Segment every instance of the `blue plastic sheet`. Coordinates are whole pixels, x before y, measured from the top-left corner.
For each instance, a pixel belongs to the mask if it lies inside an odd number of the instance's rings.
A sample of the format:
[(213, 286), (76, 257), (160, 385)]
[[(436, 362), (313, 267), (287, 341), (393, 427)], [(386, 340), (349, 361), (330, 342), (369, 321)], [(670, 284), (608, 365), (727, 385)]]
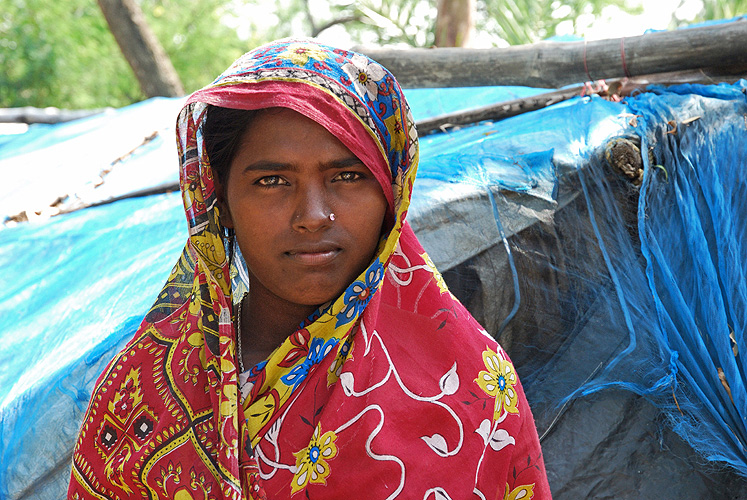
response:
[(26, 224), (0, 230), (0, 346), (0, 498), (63, 498), (68, 479), (72, 446), (96, 379), (113, 355), (132, 335), (159, 291), (185, 242), (184, 231), (186, 226), (179, 194), (128, 200), (59, 217), (44, 223)]
[[(640, 94), (621, 103), (581, 98), (496, 123), (485, 123), (423, 138), (420, 170), (409, 221), (441, 270), (470, 271), (478, 281), (460, 282), (447, 274), (451, 287), (493, 334), (512, 352), (542, 433), (550, 433), (567, 402), (613, 386), (644, 395), (666, 413), (674, 428), (707, 458), (726, 463), (747, 476), (745, 446), (745, 366), (747, 227), (746, 104), (743, 83), (727, 86), (683, 86)], [(0, 498), (59, 498), (64, 496), (73, 442), (94, 382), (112, 354), (128, 340), (153, 301), (186, 240), (186, 227), (178, 193), (126, 200), (0, 231), (0, 463)], [(537, 89), (475, 89), (407, 90), (416, 118), (422, 118), (537, 93)], [(35, 147), (54, 134), (62, 145), (74, 139), (84, 146), (95, 128), (81, 123), (43, 128), (0, 146), (0, 162), (37, 153)], [(641, 136), (645, 171), (641, 187), (608, 167), (603, 153), (610, 138)], [(166, 138), (127, 158), (122, 164), (161, 167), (159, 157), (174, 144)], [(110, 183), (117, 192), (140, 189), (125, 169)], [(135, 111), (147, 114), (148, 102), (133, 110), (120, 110), (107, 120)], [(150, 134), (148, 123), (133, 131), (136, 137)], [(75, 158), (59, 164), (75, 169)]]
[[(456, 184), (456, 198), (441, 198), (451, 205), (480, 194), (491, 203), (472, 210), (484, 219), (491, 211), (497, 227), (489, 243), (505, 247), (489, 255), (490, 244), (480, 246), (468, 238), (471, 254), (460, 248), (458, 261), (483, 272), (486, 267), (504, 267), (490, 283), (482, 279), (483, 309), (496, 302), (495, 318), (480, 318), (508, 347), (519, 367), (542, 432), (550, 429), (563, 404), (608, 388), (627, 389), (644, 396), (661, 409), (675, 430), (707, 459), (726, 464), (747, 477), (747, 365), (744, 360), (747, 311), (747, 103), (744, 81), (733, 85), (656, 87), (618, 104), (583, 98), (495, 124), (484, 124), (423, 139), (419, 193), (434, 200), (448, 182)], [(642, 138), (643, 184), (639, 187), (610, 168), (604, 156), (606, 144), (614, 137)], [(523, 211), (534, 210), (534, 225), (522, 227), (507, 198), (520, 194)], [(422, 223), (435, 208), (414, 204), (415, 228), (427, 234), (429, 224)], [(556, 204), (551, 217), (545, 217), (529, 197)], [(444, 246), (460, 247), (466, 232), (458, 229)], [(451, 218), (460, 220), (465, 216), (455, 208)], [(504, 292), (485, 292), (486, 284)], [(480, 223), (469, 219), (470, 228)]]
[(184, 99), (155, 98), (125, 108), (66, 123), (51, 125), (31, 125), (28, 131), (0, 144), (0, 169), (3, 173), (3, 183), (0, 187), (0, 220), (25, 212), (32, 218), (34, 213), (44, 213), (54, 203), (60, 208), (94, 204), (132, 192), (178, 182), (176, 145), (174, 136), (175, 118)]
[(658, 344), (675, 357), (679, 382), (676, 388), (679, 408), (673, 408), (672, 401), (664, 402), (676, 430), (709, 459), (727, 462), (747, 476), (747, 361), (747, 217), (747, 81), (733, 86), (681, 86), (640, 96), (631, 104), (634, 110), (645, 117), (641, 127), (647, 127), (646, 144), (653, 147), (653, 159), (659, 167), (649, 166), (641, 192), (639, 223), (642, 252), (646, 259), (646, 274), (656, 310)]

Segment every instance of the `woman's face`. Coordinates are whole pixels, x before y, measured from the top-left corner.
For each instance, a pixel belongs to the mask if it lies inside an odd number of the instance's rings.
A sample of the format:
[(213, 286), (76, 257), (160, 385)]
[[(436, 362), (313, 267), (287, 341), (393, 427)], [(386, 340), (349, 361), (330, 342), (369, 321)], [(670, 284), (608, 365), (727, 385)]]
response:
[(222, 224), (235, 230), (237, 242), (249, 268), (251, 293), (303, 306), (317, 306), (336, 298), (370, 263), (380, 237), (387, 203), (379, 183), (365, 165), (334, 136), (318, 123), (294, 111), (283, 108), (272, 108), (258, 112), (241, 136), (238, 149), (232, 161), (223, 194)]

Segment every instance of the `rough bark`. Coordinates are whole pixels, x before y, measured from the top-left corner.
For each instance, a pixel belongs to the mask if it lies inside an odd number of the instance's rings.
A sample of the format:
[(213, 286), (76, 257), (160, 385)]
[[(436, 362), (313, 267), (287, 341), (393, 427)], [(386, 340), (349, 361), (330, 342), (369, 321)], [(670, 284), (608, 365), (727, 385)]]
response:
[(436, 20), (435, 43), (436, 47), (469, 47), (474, 29), (474, 14), (476, 7), (475, 0), (438, 0), (438, 11)]
[(98, 0), (99, 5), (106, 19), (111, 31), (121, 50), (136, 76), (142, 91), (147, 97), (164, 96), (179, 96), (185, 94), (181, 82), (169, 58), (148, 25), (138, 4), (133, 0)]

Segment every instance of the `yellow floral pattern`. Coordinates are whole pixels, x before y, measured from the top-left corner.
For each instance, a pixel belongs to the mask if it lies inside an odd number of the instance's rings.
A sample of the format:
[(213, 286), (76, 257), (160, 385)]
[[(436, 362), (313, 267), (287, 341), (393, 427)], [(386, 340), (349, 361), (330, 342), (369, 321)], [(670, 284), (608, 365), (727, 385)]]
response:
[(292, 64), (299, 66), (303, 66), (307, 64), (310, 58), (319, 61), (323, 61), (328, 58), (328, 53), (320, 49), (307, 44), (294, 43), (287, 46), (286, 50), (278, 57), (285, 59), (290, 60)]
[(442, 276), (435, 266), (430, 257), (425, 251), (421, 255), (430, 271), (433, 275), (437, 285), (441, 294), (450, 293), (446, 284)]
[(321, 435), (321, 425), (318, 424), (308, 446), (299, 452), (293, 453), (296, 458), (295, 473), (291, 485), (292, 490), (290, 494), (294, 494), (304, 489), (309, 483), (326, 484), (326, 479), (330, 472), (330, 468), (327, 461), (333, 459), (337, 454), (337, 447), (335, 443), (337, 437), (333, 431), (327, 431)]
[(495, 397), (494, 419), (498, 420), (502, 416), (504, 412), (518, 414), (518, 396), (515, 386), (517, 382), (517, 375), (511, 362), (501, 357), (494, 351), (488, 348), (483, 353), (483, 360), (487, 370), (480, 371), (475, 381), (484, 392), (490, 396)]
[(533, 497), (534, 493), (533, 492), (535, 484), (525, 485), (520, 486), (510, 491), (508, 484), (506, 484), (504, 493), (503, 500), (529, 500)]

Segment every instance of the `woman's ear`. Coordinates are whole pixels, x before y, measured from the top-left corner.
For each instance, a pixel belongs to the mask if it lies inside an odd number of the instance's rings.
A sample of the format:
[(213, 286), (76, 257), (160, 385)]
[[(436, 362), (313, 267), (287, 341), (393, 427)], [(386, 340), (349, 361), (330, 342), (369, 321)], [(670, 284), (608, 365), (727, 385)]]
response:
[(231, 215), (226, 198), (224, 186), (216, 176), (214, 178), (214, 184), (216, 196), (217, 206), (219, 210), (219, 219), (223, 227), (233, 229), (234, 227)]

